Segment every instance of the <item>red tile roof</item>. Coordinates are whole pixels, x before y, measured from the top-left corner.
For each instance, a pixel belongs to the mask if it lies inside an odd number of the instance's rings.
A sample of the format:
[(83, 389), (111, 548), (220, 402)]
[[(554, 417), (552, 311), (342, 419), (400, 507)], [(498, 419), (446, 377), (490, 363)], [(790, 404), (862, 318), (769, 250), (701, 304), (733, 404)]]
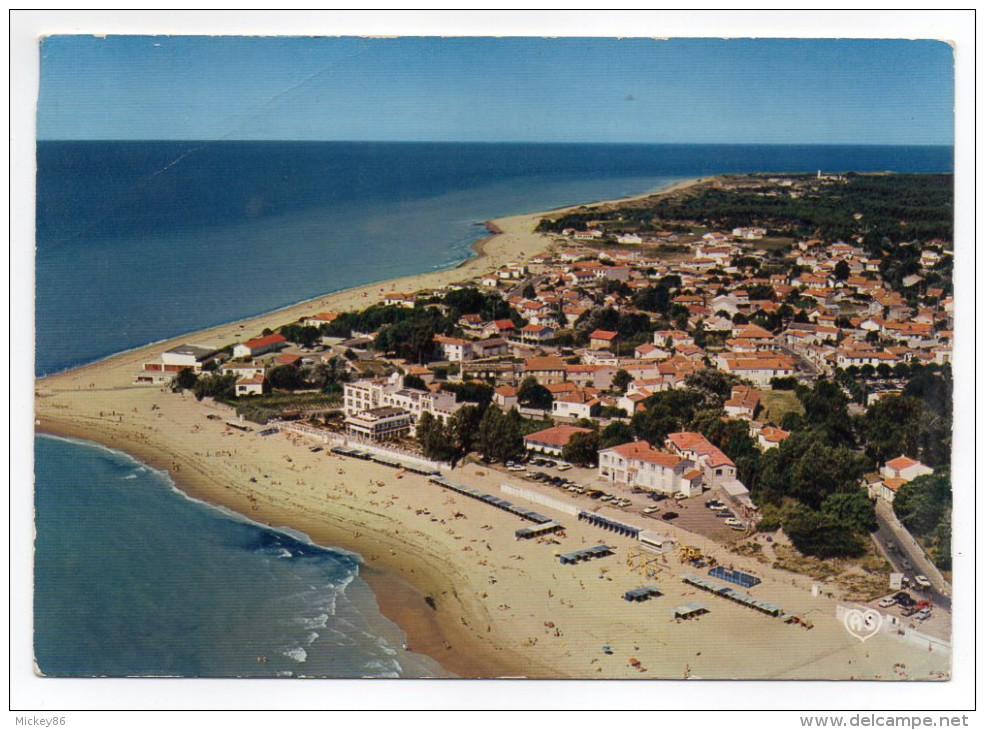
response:
[(528, 435), (524, 437), (525, 442), (562, 447), (567, 444), (572, 436), (577, 433), (591, 433), (590, 429), (561, 424)]
[(679, 452), (692, 451), (700, 457), (705, 457), (705, 462), (711, 467), (724, 465), (734, 466), (733, 462), (719, 449), (706, 439), (702, 434), (691, 432), (680, 432), (667, 435), (667, 439)]
[(921, 463), (916, 460), (901, 455), (901, 456), (886, 463), (886, 466), (895, 470), (901, 470)]
[(625, 458), (655, 464), (662, 467), (674, 469), (682, 460), (679, 456), (655, 449), (647, 441), (634, 441), (610, 448), (604, 451), (613, 451)]
[(287, 341), (284, 335), (277, 333), (275, 333), (262, 337), (249, 340), (242, 344), (251, 349), (255, 349)]

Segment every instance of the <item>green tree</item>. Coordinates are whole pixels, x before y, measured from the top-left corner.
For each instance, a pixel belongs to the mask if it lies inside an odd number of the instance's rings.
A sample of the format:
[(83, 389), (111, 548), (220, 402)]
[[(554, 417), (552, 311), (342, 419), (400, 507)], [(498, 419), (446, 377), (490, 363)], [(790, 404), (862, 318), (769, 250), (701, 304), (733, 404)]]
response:
[(614, 374), (612, 380), (612, 387), (622, 393), (625, 393), (628, 386), (632, 381), (633, 377), (628, 372), (623, 369), (619, 369)]
[(197, 400), (201, 400), (205, 397), (211, 397), (219, 399), (230, 399), (235, 397), (235, 388), (236, 376), (232, 374), (227, 375), (203, 375), (199, 376), (193, 387), (193, 392)]
[(536, 378), (532, 376), (528, 376), (522, 381), (517, 394), (518, 402), (522, 405), (531, 408), (546, 410), (552, 408), (553, 397), (550, 391), (538, 382)]
[(521, 456), (524, 450), (522, 431), (522, 421), (516, 409), (511, 409), (510, 413), (504, 414), (498, 406), (492, 404), (484, 413), (479, 425), (476, 443), (477, 449), (484, 459), (505, 461)]
[(451, 461), (455, 456), (455, 445), (449, 434), (449, 430), (441, 420), (429, 412), (424, 411), (418, 421), (417, 428), (417, 437), (423, 453), (427, 458), (439, 461)]
[(596, 463), (600, 440), (599, 434), (593, 431), (586, 433), (574, 433), (563, 448), (562, 453), (564, 460), (570, 463), (581, 465), (591, 465)]
[(846, 261), (841, 260), (836, 263), (833, 271), (835, 279), (842, 281), (846, 280), (851, 274), (850, 266)]
[(288, 340), (296, 343), (305, 347), (312, 347), (320, 342), (321, 335), (321, 331), (318, 327), (310, 326), (303, 326), (299, 324), (292, 324), (283, 326), (279, 329), (280, 333)]
[(851, 526), (859, 533), (873, 532), (877, 527), (875, 513), (874, 502), (868, 497), (863, 489), (859, 488), (853, 491), (834, 493), (825, 498), (820, 507), (821, 512), (836, 520)]
[(284, 364), (269, 369), (266, 374), (267, 381), (272, 388), (287, 390), (294, 390), (300, 388), (304, 385), (300, 370), (296, 366)]
[(633, 440), (633, 430), (630, 425), (620, 421), (613, 421), (601, 432), (599, 448), (604, 449), (619, 445)]
[(482, 416), (482, 411), (478, 405), (462, 405), (448, 421), (447, 435), (453, 444), (456, 457), (461, 458), (473, 450), (477, 438)]
[(325, 391), (338, 384), (348, 381), (348, 371), (345, 360), (339, 356), (335, 356), (326, 361), (323, 360), (315, 364), (312, 368), (308, 376), (309, 381), (316, 387)]
[(404, 387), (407, 388), (419, 390), (427, 390), (426, 384), (421, 377), (412, 374), (404, 375), (402, 383)]
[(176, 392), (183, 390), (189, 390), (193, 389), (199, 377), (193, 372), (191, 368), (183, 368), (173, 380), (172, 385), (172, 390)]
[(917, 536), (928, 536), (935, 530), (952, 504), (951, 480), (949, 473), (943, 472), (918, 477), (900, 487), (895, 496), (893, 506), (895, 514), (906, 527)]
[(842, 557), (856, 557), (865, 553), (865, 539), (853, 526), (837, 519), (826, 513), (812, 510), (801, 506), (783, 521), (783, 529), (794, 545), (802, 554), (824, 559)]
[(910, 397), (890, 395), (881, 398), (868, 409), (858, 422), (860, 435), (866, 446), (866, 453), (875, 463), (881, 463), (902, 453), (918, 455), (919, 451), (921, 424), (925, 417), (923, 405), (919, 400)]

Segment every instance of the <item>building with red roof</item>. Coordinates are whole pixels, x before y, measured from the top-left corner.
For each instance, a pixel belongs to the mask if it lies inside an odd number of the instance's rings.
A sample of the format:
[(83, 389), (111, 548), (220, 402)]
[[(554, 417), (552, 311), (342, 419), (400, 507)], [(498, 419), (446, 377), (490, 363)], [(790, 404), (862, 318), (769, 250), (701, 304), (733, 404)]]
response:
[(760, 431), (757, 437), (758, 444), (764, 451), (773, 448), (777, 447), (790, 436), (790, 433), (774, 426), (765, 426)]
[(233, 352), (233, 356), (238, 358), (247, 357), (253, 357), (273, 351), (277, 350), (286, 345), (287, 340), (285, 336), (279, 333), (272, 333), (272, 334), (257, 338), (235, 345)]
[(564, 448), (568, 443), (573, 435), (580, 433), (591, 433), (590, 429), (561, 424), (524, 436), (524, 444), (529, 452), (546, 454), (560, 457)]
[(589, 334), (589, 339), (590, 349), (606, 349), (611, 347), (618, 335), (618, 332), (607, 331), (598, 329)]
[(707, 482), (714, 485), (730, 480), (734, 480), (736, 475), (736, 467), (729, 457), (700, 433), (690, 432), (669, 433), (665, 442), (666, 447), (683, 458), (692, 459), (703, 469)]
[(598, 476), (602, 479), (669, 495), (684, 493), (691, 496), (701, 493), (702, 473), (692, 460), (657, 449), (645, 441), (634, 441), (599, 451)]
[(933, 474), (933, 469), (917, 460), (901, 455), (901, 456), (886, 462), (880, 470), (881, 475), (885, 478), (897, 478), (906, 481), (910, 481), (920, 476)]

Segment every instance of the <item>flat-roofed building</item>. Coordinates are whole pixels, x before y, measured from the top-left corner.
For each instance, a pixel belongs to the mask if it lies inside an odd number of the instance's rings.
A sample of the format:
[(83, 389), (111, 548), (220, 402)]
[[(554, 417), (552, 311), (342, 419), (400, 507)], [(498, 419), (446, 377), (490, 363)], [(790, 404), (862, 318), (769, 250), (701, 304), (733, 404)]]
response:
[(190, 368), (196, 373), (200, 372), (205, 361), (216, 353), (216, 348), (202, 345), (183, 344), (163, 352), (161, 356), (161, 362), (166, 366), (173, 366), (181, 369)]
[(397, 439), (408, 435), (413, 427), (413, 420), (410, 412), (403, 408), (391, 406), (384, 406), (371, 409), (346, 417), (345, 421), (346, 431), (351, 435), (377, 441)]

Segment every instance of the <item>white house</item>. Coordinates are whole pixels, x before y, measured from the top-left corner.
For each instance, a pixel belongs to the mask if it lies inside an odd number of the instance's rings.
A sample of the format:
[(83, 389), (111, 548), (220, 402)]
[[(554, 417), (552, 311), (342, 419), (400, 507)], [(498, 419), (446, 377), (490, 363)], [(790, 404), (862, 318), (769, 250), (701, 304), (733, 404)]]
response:
[(635, 441), (599, 451), (598, 475), (601, 479), (671, 495), (682, 492), (692, 496), (701, 493), (702, 471), (691, 460), (655, 449), (647, 441)]
[(732, 418), (739, 418), (747, 420), (751, 420), (754, 416), (755, 412), (760, 400), (760, 396), (759, 392), (748, 386), (740, 385), (732, 388), (731, 398), (724, 403), (724, 408), (727, 414)]
[(233, 352), (233, 356), (237, 358), (244, 358), (253, 357), (280, 349), (285, 346), (287, 341), (284, 335), (278, 333), (274, 333), (269, 335), (252, 339), (234, 346)]
[(910, 481), (920, 476), (933, 474), (933, 469), (917, 460), (901, 455), (901, 456), (887, 462), (883, 465), (880, 471), (881, 475), (886, 479), (895, 478), (902, 479), (906, 481)]
[(779, 377), (787, 377), (795, 374), (795, 367), (792, 359), (782, 354), (762, 353), (723, 353), (718, 356), (718, 365), (721, 370), (749, 380), (758, 386), (768, 386), (772, 378)]
[(238, 379), (247, 378), (251, 378), (265, 373), (265, 366), (251, 362), (228, 362), (219, 367), (222, 375), (234, 374)]
[(601, 400), (597, 397), (585, 391), (577, 391), (568, 393), (554, 399), (552, 406), (552, 414), (556, 417), (585, 418), (591, 418), (600, 414)]
[(710, 442), (701, 434), (692, 432), (669, 433), (665, 442), (666, 447), (681, 457), (689, 459), (697, 463), (703, 470), (706, 483), (717, 485), (736, 478), (736, 468), (734, 463), (717, 447)]
[(263, 388), (265, 380), (263, 374), (256, 375), (239, 378), (235, 383), (235, 395), (238, 397), (252, 395), (261, 395), (263, 392)]
[(445, 359), (451, 362), (462, 362), (473, 359), (473, 352), (471, 342), (460, 338), (449, 337), (441, 335), (434, 335), (433, 340), (440, 348)]
[(524, 437), (524, 445), (529, 452), (545, 454), (558, 457), (562, 456), (563, 449), (568, 443), (573, 435), (580, 433), (592, 433), (589, 429), (572, 426), (564, 424), (560, 424), (528, 435)]
[(789, 432), (783, 430), (773, 426), (766, 426), (761, 429), (757, 435), (757, 443), (761, 449), (765, 451), (777, 447), (790, 436)]

